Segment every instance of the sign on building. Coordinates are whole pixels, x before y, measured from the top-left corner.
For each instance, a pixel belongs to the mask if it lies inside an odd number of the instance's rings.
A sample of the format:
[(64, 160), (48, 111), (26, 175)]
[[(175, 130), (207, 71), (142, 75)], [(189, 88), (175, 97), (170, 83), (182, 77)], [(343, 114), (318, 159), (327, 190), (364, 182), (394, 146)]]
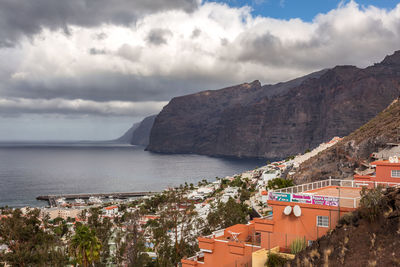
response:
[(287, 202), (291, 202), (291, 194), (289, 193), (282, 193), (274, 192), (270, 192), (269, 195), (269, 200), (273, 200)]
[(293, 202), (301, 203), (312, 204), (312, 197), (311, 195), (297, 194), (292, 194), (292, 202)]
[(312, 203), (318, 205), (335, 206), (339, 206), (339, 199), (338, 197), (322, 196), (316, 196), (314, 195), (312, 199), (313, 199)]

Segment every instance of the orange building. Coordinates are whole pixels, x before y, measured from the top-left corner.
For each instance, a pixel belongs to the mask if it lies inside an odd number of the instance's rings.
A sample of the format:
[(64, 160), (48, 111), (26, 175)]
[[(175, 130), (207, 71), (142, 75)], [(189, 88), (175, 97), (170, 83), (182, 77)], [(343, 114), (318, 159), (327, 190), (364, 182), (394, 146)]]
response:
[(259, 250), (280, 247), (282, 251), (289, 251), (293, 241), (299, 239), (309, 242), (313, 241), (325, 234), (331, 229), (335, 227), (339, 219), (342, 215), (355, 209), (359, 205), (361, 187), (353, 181), (335, 180), (330, 179), (269, 192), (267, 202), (274, 212), (270, 216), (255, 219), (247, 225), (236, 225), (214, 233), (210, 236), (198, 238), (200, 251), (196, 256), (182, 260), (182, 267), (197, 266), (209, 267), (248, 266), (258, 267), (258, 265), (252, 265), (252, 255)]
[(398, 158), (394, 158), (390, 160), (375, 161), (370, 163), (375, 169), (375, 173), (368, 175), (357, 175), (359, 174), (354, 175), (354, 180), (365, 182), (371, 182), (375, 185), (381, 185), (385, 186), (389, 185), (400, 184), (400, 164)]
[[(375, 167), (375, 172), (370, 175), (355, 175), (353, 180), (340, 180), (332, 179), (285, 188), (268, 192), (268, 204), (272, 209), (272, 215), (262, 218), (256, 218), (247, 225), (236, 225), (214, 233), (210, 236), (198, 238), (200, 250), (199, 254), (191, 258), (182, 260), (182, 267), (199, 266), (209, 267), (246, 266), (261, 267), (265, 261), (265, 251), (277, 248), (281, 251), (289, 251), (290, 246), (297, 238), (309, 243), (324, 235), (331, 229), (335, 228), (341, 216), (356, 209), (361, 199), (360, 192), (362, 187), (373, 188), (379, 185), (386, 186), (400, 186), (400, 162), (396, 156), (389, 160), (375, 161), (370, 164)], [(251, 262), (255, 257), (259, 257), (257, 261)]]
[[(272, 208), (273, 212), (272, 216), (254, 219), (255, 231), (261, 234), (261, 248), (271, 249), (278, 246), (282, 248), (289, 249), (291, 244), (297, 239), (304, 240), (307, 244), (324, 235), (331, 229), (335, 227), (340, 217), (346, 213), (354, 210), (359, 204), (361, 188), (348, 186), (332, 185), (337, 181), (327, 180), (323, 181), (328, 185), (323, 187), (309, 190), (299, 193), (270, 192), (268, 204)], [(290, 188), (295, 192), (299, 192), (301, 186)], [(307, 184), (313, 187), (318, 187), (318, 181), (317, 183)]]
[(251, 221), (248, 225), (238, 224), (216, 232), (208, 236), (198, 238), (199, 243), (200, 253), (190, 258), (182, 260), (182, 267), (197, 266), (209, 267), (216, 266), (224, 267), (233, 266), (251, 266), (251, 261), (252, 253), (261, 249), (260, 244), (260, 234), (254, 231), (254, 225)]

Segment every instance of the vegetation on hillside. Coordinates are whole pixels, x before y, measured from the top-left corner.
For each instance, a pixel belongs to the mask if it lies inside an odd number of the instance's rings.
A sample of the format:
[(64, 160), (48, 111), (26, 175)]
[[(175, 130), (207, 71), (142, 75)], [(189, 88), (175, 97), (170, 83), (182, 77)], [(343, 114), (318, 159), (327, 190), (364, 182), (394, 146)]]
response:
[(349, 135), (345, 137), (335, 145), (323, 151), (301, 164), (295, 174), (291, 177), (297, 184), (319, 180), (329, 179), (330, 177), (338, 179), (344, 179), (352, 177), (356, 168), (363, 168), (363, 165), (371, 160), (371, 154), (389, 146), (388, 143), (397, 143), (399, 138), (400, 116), (400, 102), (397, 98), (392, 104), (367, 123)]
[(341, 218), (336, 228), (324, 236), (315, 241), (312, 245), (308, 247), (297, 255), (295, 259), (288, 264), (291, 266), (400, 266), (400, 250), (398, 249), (400, 245), (400, 188), (388, 188), (386, 191), (381, 188), (376, 189), (364, 192), (361, 202), (360, 208), (353, 212), (347, 214)]

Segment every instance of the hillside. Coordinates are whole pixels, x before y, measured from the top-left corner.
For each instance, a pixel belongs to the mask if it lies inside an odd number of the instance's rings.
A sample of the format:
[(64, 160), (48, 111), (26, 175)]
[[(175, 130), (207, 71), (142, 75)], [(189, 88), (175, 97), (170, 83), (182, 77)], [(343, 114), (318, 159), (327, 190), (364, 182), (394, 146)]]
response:
[(139, 125), (132, 133), (130, 141), (130, 144), (135, 145), (139, 145), (146, 146), (149, 144), (149, 140), (150, 134), (156, 115), (152, 115), (152, 116), (147, 117), (141, 121)]
[(292, 176), (297, 184), (311, 181), (327, 179), (330, 177), (338, 179), (344, 179), (353, 177), (355, 168), (363, 168), (363, 163), (368, 163), (371, 159), (371, 154), (392, 146), (387, 143), (397, 143), (399, 138), (400, 116), (400, 102), (397, 98), (392, 104), (381, 112), (367, 123), (343, 139), (335, 145), (302, 163), (294, 176)]
[(139, 127), (140, 123), (134, 123), (131, 128), (128, 129), (122, 136), (117, 139), (113, 140), (116, 141), (114, 142), (126, 144), (130, 144), (132, 137), (133, 132)]
[(141, 122), (135, 123), (134, 123), (132, 127), (127, 130), (122, 136), (115, 140), (113, 141), (115, 142), (127, 144), (146, 146), (148, 145), (149, 141), (150, 132), (154, 122), (156, 115), (152, 115), (143, 119)]
[(376, 210), (376, 218), (370, 219), (368, 215), (375, 212), (370, 209), (360, 208), (350, 215), (345, 215), (334, 230), (316, 241), (312, 245), (296, 255), (296, 258), (287, 265), (296, 267), (305, 266), (390, 266), (400, 266), (400, 188), (390, 188), (383, 197), (379, 203)]
[(364, 124), (386, 107), (400, 94), (400, 51), (385, 58), (382, 62), (363, 69), (352, 66), (340, 66), (308, 75), (288, 82), (262, 86), (259, 81), (252, 82), (213, 91), (205, 91), (172, 99), (156, 118), (150, 137), (148, 150), (156, 152), (171, 153), (192, 153), (219, 156), (274, 158), (280, 158), (304, 152), (306, 149), (313, 148), (335, 136), (345, 136)]

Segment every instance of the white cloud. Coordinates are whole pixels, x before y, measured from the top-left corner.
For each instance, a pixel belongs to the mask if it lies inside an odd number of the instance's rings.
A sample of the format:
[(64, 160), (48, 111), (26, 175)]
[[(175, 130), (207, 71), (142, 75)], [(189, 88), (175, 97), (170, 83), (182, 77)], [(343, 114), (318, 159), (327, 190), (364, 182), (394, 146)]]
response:
[(129, 116), (133, 117), (137, 116), (150, 115), (157, 113), (168, 103), (166, 102), (157, 102), (153, 101), (143, 102), (126, 102), (120, 101), (98, 102), (79, 99), (70, 100), (55, 98), (57, 99), (30, 99), (22, 98), (12, 99), (0, 98), (0, 114), (7, 116), (13, 116), (32, 113), (35, 114), (47, 113), (54, 114), (79, 114), (109, 116)]
[[(46, 28), (40, 33), (21, 41), (19, 46), (0, 49), (0, 56), (4, 55), (7, 60), (0, 62), (0, 77), (4, 77), (0, 83), (0, 96), (30, 98), (34, 91), (30, 87), (34, 86), (39, 93), (45, 87), (48, 95), (44, 96), (38, 95), (34, 98), (67, 98), (68, 110), (73, 110), (72, 100), (82, 98), (86, 101), (98, 100), (100, 94), (104, 94), (104, 100), (111, 95), (120, 96), (119, 100), (124, 100), (131, 90), (132, 98), (126, 101), (144, 102), (152, 98), (165, 101), (174, 96), (202, 89), (216, 89), (208, 86), (230, 85), (258, 79), (265, 83), (273, 83), (286, 80), (321, 69), (341, 64), (352, 64), (363, 67), (381, 60), (386, 55), (400, 48), (400, 5), (389, 11), (371, 6), (362, 8), (354, 2), (340, 5), (330, 12), (316, 16), (312, 22), (305, 22), (299, 19), (281, 20), (252, 15), (249, 7), (233, 8), (223, 4), (204, 2), (195, 11), (169, 10), (145, 15), (133, 24), (102, 24), (95, 27), (69, 26), (70, 36), (60, 30), (56, 31)], [(105, 114), (114, 108), (118, 109), (118, 105), (95, 104), (98, 113)], [(132, 78), (132, 82), (122, 85), (117, 79), (111, 81), (107, 75), (120, 75)], [(82, 97), (75, 94), (83, 91), (87, 92)], [(65, 104), (53, 108), (65, 109)], [(124, 115), (126, 111), (114, 111)]]

